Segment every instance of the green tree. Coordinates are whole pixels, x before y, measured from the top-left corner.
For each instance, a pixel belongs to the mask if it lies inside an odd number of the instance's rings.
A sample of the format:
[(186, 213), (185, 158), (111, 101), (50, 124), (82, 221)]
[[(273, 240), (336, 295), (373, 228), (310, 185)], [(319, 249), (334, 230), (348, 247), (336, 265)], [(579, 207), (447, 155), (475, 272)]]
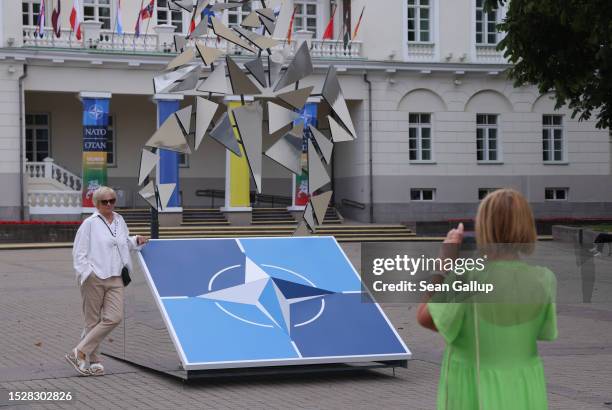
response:
[(578, 116), (580, 120), (588, 119), (595, 113), (598, 128), (609, 128), (612, 124), (612, 0), (511, 0), (485, 0), (485, 7), (490, 10), (509, 2), (506, 18), (498, 28), (507, 34), (498, 46), (513, 65), (509, 72), (510, 78), (514, 80), (516, 86), (527, 84), (536, 84), (541, 93), (554, 92), (557, 109), (566, 103), (573, 112), (572, 117)]

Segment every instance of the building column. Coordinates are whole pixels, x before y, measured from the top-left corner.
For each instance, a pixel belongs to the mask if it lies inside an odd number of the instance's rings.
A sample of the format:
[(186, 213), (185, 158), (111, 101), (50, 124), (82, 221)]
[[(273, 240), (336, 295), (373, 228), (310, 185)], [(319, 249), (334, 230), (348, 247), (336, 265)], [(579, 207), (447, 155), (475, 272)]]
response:
[[(251, 221), (252, 208), (250, 202), (250, 170), (243, 147), (239, 144), (242, 155), (243, 156), (239, 157), (226, 148), (225, 185), (225, 192), (224, 205), (221, 209), (231, 225), (249, 225)], [(224, 100), (228, 107), (228, 111), (230, 114), (230, 121), (232, 125), (236, 139), (240, 138), (231, 110), (243, 105), (240, 96), (227, 96)], [(252, 102), (254, 97), (244, 97), (244, 102)]]
[(24, 109), (23, 90), (20, 86), (20, 80), (24, 72), (23, 64), (16, 62), (0, 62), (0, 96), (3, 108), (0, 117), (0, 186), (2, 186), (2, 195), (0, 195), (0, 220), (18, 220), (26, 217), (21, 213), (27, 214), (27, 185), (27, 179), (23, 176), (25, 153), (24, 129), (25, 115)]
[(320, 97), (309, 97), (304, 107), (300, 112), (300, 118), (295, 120), (294, 124), (304, 123), (304, 132), (302, 142), (302, 153), (301, 158), (302, 174), (298, 175), (292, 174), (292, 186), (291, 191), (292, 201), (292, 205), (286, 208), (297, 219), (301, 218), (301, 214), (304, 210), (309, 200), (308, 181), (307, 150), (308, 152), (308, 140), (311, 136), (308, 126), (317, 127), (318, 123), (317, 115), (318, 111), (318, 106), (320, 102)]
[(91, 92), (83, 91), (79, 93), (79, 98), (82, 103), (83, 146), (82, 163), (82, 214), (88, 214), (93, 213), (96, 209), (93, 200), (93, 192), (101, 186), (107, 185), (107, 153), (106, 146), (109, 118), (111, 92)]
[[(175, 183), (176, 187), (166, 207), (159, 211), (159, 222), (160, 226), (179, 226), (182, 221), (182, 215), (183, 209), (181, 205), (180, 194), (179, 161), (180, 153), (164, 149), (158, 149), (157, 153), (160, 159), (156, 172), (156, 177), (158, 184), (171, 183)], [(185, 97), (175, 94), (156, 94), (153, 98), (157, 105), (157, 127), (159, 128), (169, 116), (179, 110), (180, 106), (180, 102)]]

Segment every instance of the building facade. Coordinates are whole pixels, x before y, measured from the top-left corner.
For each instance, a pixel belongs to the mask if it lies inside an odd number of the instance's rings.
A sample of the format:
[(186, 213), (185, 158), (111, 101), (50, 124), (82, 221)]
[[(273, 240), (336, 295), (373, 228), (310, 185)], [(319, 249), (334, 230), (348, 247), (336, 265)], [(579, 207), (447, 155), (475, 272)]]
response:
[[(484, 13), (481, 0), (382, 0), (375, 3), (364, 0), (284, 0), (273, 36), (294, 50), (299, 41), (309, 41), (316, 73), (305, 82), (320, 88), (328, 65), (335, 64), (359, 136), (355, 142), (336, 144), (332, 168), (334, 201), (344, 216), (366, 222), (434, 221), (472, 217), (482, 196), (499, 187), (515, 187), (527, 196), (538, 217), (604, 217), (612, 215), (611, 152), (609, 130), (597, 130), (594, 120), (578, 122), (565, 107), (556, 111), (550, 95), (540, 95), (535, 87), (514, 87), (504, 74), (509, 65), (496, 47), (502, 35), (494, 27), (503, 18), (504, 10)], [(176, 32), (187, 33), (192, 18), (188, 12), (169, 10), (167, 0), (156, 0), (153, 17), (142, 22), (139, 37), (134, 34), (140, 1), (122, 1), (120, 14), (117, 0), (81, 0), (82, 38), (78, 39), (68, 22), (73, 0), (61, 0), (61, 32), (58, 38), (51, 29), (51, 15), (59, 0), (45, 0), (47, 28), (36, 32), (41, 0), (2, 2), (0, 9), (0, 182), (4, 191), (0, 199), (0, 219), (36, 218), (49, 214), (60, 220), (79, 213), (79, 185), (82, 163), (82, 108), (78, 96), (85, 91), (111, 93), (108, 169), (109, 184), (121, 191), (120, 206), (145, 207), (145, 202), (136, 195), (140, 149), (156, 128), (157, 114), (152, 82), (174, 55), (173, 36)], [(211, 200), (195, 195), (198, 189), (224, 189), (226, 168), (223, 148), (208, 139), (193, 155), (184, 158), (180, 171), (180, 188), (183, 207), (206, 207)], [(264, 158), (263, 193), (291, 196), (293, 183), (289, 171)], [(218, 41), (212, 33), (201, 38), (209, 45), (219, 47), (243, 64), (249, 57), (224, 41)], [(246, 5), (243, 10), (225, 11), (221, 19), (228, 25), (239, 24), (250, 12)], [(335, 7), (334, 40), (320, 39)], [(344, 48), (343, 31), (353, 31), (364, 9), (357, 36)], [(325, 104), (320, 104), (318, 129), (327, 131)], [(290, 43), (286, 40), (289, 22), (295, 9), (294, 34)], [(186, 96), (181, 105), (192, 104), (195, 96)], [(117, 33), (119, 13), (124, 33)], [(281, 2), (268, 2), (268, 7), (277, 7)]]

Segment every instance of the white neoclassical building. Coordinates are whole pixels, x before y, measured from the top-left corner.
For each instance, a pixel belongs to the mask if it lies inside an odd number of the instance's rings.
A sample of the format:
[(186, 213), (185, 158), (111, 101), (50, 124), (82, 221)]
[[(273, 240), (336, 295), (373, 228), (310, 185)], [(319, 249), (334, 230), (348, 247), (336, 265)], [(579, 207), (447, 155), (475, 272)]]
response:
[[(316, 72), (308, 82), (320, 87), (328, 65), (335, 64), (359, 137), (355, 142), (337, 144), (332, 169), (334, 201), (346, 218), (380, 222), (433, 221), (472, 216), (481, 197), (492, 189), (509, 186), (521, 190), (532, 204), (538, 217), (604, 217), (612, 215), (611, 148), (609, 131), (595, 129), (595, 121), (577, 122), (566, 109), (556, 110), (550, 95), (540, 95), (535, 87), (515, 88), (503, 73), (509, 66), (495, 46), (503, 35), (495, 31), (495, 23), (503, 18), (504, 10), (484, 14), (481, 0), (284, 0), (274, 35), (285, 43), (291, 15), (295, 9), (294, 34), (289, 46), (308, 38)], [(156, 105), (151, 81), (175, 55), (171, 50), (174, 31), (186, 33), (190, 24), (190, 13), (170, 10), (166, 0), (156, 0), (153, 16), (141, 23), (141, 36), (134, 35), (140, 1), (121, 1), (122, 34), (117, 33), (117, 0), (81, 0), (82, 38), (78, 40), (69, 23), (72, 0), (45, 0), (47, 26), (41, 36), (36, 30), (41, 0), (1, 1), (0, 5), (0, 219), (36, 218), (48, 213), (61, 220), (80, 213), (80, 180), (82, 164), (82, 108), (79, 97), (84, 91), (109, 94), (111, 119), (108, 145), (108, 183), (122, 192), (120, 206), (141, 207), (146, 204), (136, 195), (138, 162), (142, 145), (156, 128)], [(196, 190), (224, 189), (225, 155), (221, 146), (207, 140), (195, 154), (184, 158), (179, 172), (182, 207), (207, 207), (209, 199), (197, 196)], [(292, 178), (289, 172), (265, 158), (263, 173), (263, 193), (292, 196)], [(352, 32), (365, 5), (358, 36), (345, 48), (342, 41), (343, 19), (350, 22)], [(219, 47), (242, 63), (249, 57), (211, 35), (203, 38), (208, 44)], [(238, 24), (250, 11), (225, 11), (221, 19), (228, 25)], [(58, 38), (51, 29), (51, 14), (61, 1), (61, 32)], [(337, 6), (333, 40), (321, 40), (333, 8)], [(318, 127), (325, 132), (325, 107), (321, 103)], [(180, 104), (191, 104), (194, 97), (187, 96)], [(274, 8), (281, 3), (277, 0), (266, 4)]]

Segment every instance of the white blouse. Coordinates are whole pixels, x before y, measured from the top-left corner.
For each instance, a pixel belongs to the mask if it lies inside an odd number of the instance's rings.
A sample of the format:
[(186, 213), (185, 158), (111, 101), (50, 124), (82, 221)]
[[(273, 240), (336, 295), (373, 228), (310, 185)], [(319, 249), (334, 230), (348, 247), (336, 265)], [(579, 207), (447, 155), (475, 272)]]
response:
[(73, 263), (79, 283), (83, 284), (90, 274), (94, 273), (100, 280), (115, 276), (120, 276), (122, 268), (126, 265), (132, 271), (130, 250), (140, 250), (143, 246), (137, 246), (136, 236), (130, 237), (128, 228), (122, 216), (114, 212), (113, 221), (110, 225), (97, 211), (83, 221), (77, 232), (73, 246)]

